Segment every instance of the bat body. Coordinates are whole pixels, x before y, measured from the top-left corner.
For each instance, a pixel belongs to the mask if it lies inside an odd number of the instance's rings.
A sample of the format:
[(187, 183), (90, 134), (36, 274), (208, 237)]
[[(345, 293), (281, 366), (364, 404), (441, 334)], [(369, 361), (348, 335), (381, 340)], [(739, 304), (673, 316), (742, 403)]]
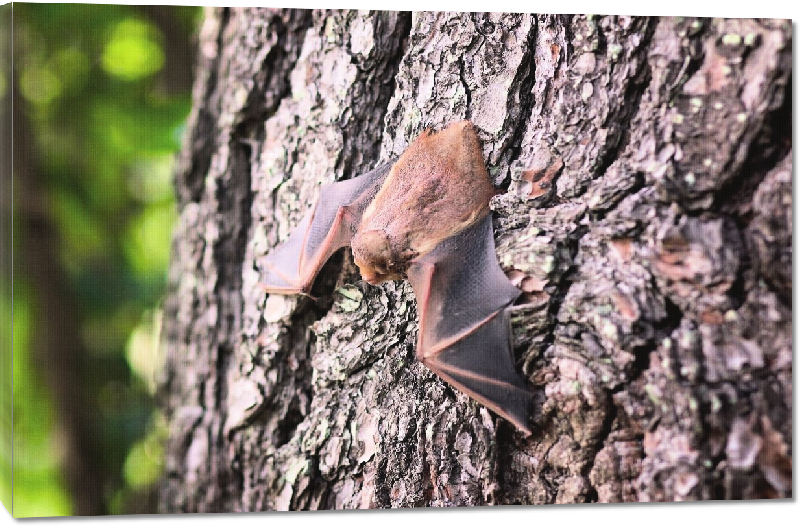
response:
[(488, 200), (496, 193), (487, 174), (478, 137), (471, 123), (463, 120), (437, 133), (424, 132), (393, 164), (386, 164), (356, 178), (323, 186), (320, 197), (287, 240), (268, 255), (263, 285), (268, 292), (282, 294), (308, 293), (323, 264), (339, 248), (350, 245), (362, 278), (373, 285), (391, 279), (409, 278), (418, 301), (419, 331), (416, 358), (450, 384), (509, 420), (525, 434), (530, 434), (527, 411), (533, 395), (514, 367), (507, 309), (521, 293), (508, 280), (497, 262)]

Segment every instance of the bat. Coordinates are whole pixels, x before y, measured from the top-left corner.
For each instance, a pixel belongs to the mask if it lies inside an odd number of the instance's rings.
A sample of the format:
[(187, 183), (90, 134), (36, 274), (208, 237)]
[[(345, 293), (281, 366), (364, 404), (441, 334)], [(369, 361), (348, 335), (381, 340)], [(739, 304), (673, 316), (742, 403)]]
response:
[(468, 120), (450, 125), (439, 133), (423, 132), (394, 163), (386, 163), (359, 177), (322, 186), (319, 198), (286, 240), (267, 255), (262, 287), (272, 294), (308, 294), (320, 269), (335, 251), (349, 245), (362, 278), (373, 286), (384, 281), (408, 278), (416, 296), (419, 315), (419, 332), (415, 358), (445, 381), (514, 424), (525, 435), (531, 434), (527, 412), (534, 396), (515, 368), (507, 309), (521, 293), (502, 272), (496, 257), (489, 201), (496, 192), (488, 176), (476, 130)]

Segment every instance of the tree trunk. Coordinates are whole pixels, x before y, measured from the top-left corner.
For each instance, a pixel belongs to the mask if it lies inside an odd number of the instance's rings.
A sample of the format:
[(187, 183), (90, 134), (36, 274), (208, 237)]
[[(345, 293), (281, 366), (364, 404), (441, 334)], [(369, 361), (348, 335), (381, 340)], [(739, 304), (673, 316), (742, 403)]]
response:
[[(791, 493), (791, 26), (789, 21), (483, 14), (209, 9), (201, 34), (195, 105), (177, 175), (180, 217), (175, 235), (164, 336), (167, 360), (160, 396), (172, 427), (162, 496), (163, 511), (227, 511), (788, 497)], [(418, 314), (409, 283), (363, 284), (347, 252), (325, 266), (310, 297), (267, 296), (258, 286), (266, 254), (299, 222), (323, 183), (353, 177), (398, 154), (427, 126), (436, 129), (466, 117), (478, 127), (491, 177), (507, 192), (492, 199), (499, 262), (526, 292), (512, 313), (514, 343), (520, 368), (537, 392), (534, 435), (527, 439), (482, 406), (449, 387), (414, 359)]]

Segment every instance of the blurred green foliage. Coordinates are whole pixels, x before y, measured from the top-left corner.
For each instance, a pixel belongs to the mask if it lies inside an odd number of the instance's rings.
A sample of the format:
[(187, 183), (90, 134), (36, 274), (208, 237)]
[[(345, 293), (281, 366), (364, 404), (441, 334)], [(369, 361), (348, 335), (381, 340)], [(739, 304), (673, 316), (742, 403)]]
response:
[[(63, 378), (78, 383), (91, 402), (94, 469), (102, 471), (104, 508), (109, 513), (152, 511), (134, 505), (161, 475), (165, 426), (152, 401), (158, 365), (159, 304), (164, 293), (172, 227), (176, 214), (171, 180), (174, 155), (180, 144), (182, 127), (190, 107), (190, 84), (168, 87), (163, 75), (171, 49), (167, 49), (163, 17), (155, 17), (142, 6), (75, 4), (14, 4), (15, 77), (21, 105), (35, 138), (35, 168), (51, 220), (59, 236), (59, 262), (68, 280), (69, 302), (77, 314), (80, 337), (86, 356), (80, 378)], [(15, 517), (74, 514), (74, 488), (67, 488), (58, 412), (43, 368), (59, 366), (39, 363), (31, 335), (47, 327), (37, 327), (37, 285), (15, 258), (14, 307), (14, 372)], [(167, 14), (170, 28), (189, 40), (200, 17), (200, 7), (171, 7)], [(26, 234), (15, 227), (16, 244), (24, 251)]]

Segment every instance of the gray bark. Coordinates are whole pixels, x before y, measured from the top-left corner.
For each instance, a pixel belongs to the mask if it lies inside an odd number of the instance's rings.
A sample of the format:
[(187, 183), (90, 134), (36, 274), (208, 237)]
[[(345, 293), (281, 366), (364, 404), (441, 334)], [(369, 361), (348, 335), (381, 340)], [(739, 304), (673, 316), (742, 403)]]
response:
[[(160, 391), (171, 429), (162, 499), (163, 511), (228, 511), (786, 497), (791, 495), (791, 24), (772, 21), (449, 13), (335, 12), (211, 9), (202, 30), (195, 105), (176, 180), (181, 214), (175, 235), (164, 339), (168, 359)], [(498, 257), (504, 269), (527, 292), (511, 318), (520, 367), (536, 389), (535, 434), (527, 440), (479, 404), (452, 389), (414, 360), (417, 320), (415, 300), (407, 282), (363, 285), (347, 253), (326, 265), (314, 288), (320, 300), (266, 295), (257, 286), (266, 254), (287, 235), (317, 195), (319, 184), (352, 177), (399, 153), (426, 127), (438, 128), (466, 117), (478, 126), (491, 176), (507, 192), (493, 199)]]

